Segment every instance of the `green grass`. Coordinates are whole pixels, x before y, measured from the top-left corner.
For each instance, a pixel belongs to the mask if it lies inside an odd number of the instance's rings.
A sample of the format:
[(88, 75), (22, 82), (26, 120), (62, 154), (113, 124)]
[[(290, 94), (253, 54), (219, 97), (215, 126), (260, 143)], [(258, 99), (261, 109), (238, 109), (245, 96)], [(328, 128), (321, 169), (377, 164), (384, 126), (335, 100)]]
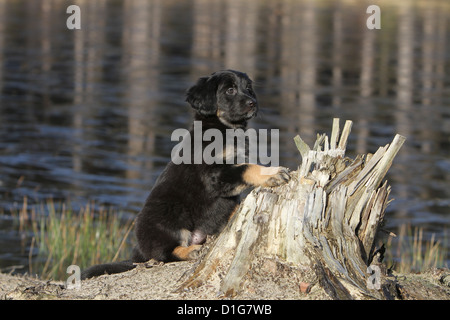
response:
[(400, 226), (396, 243), (393, 242), (393, 238), (389, 238), (386, 247), (386, 262), (388, 266), (393, 265), (395, 270), (401, 273), (419, 272), (434, 268), (449, 267), (445, 264), (445, 260), (448, 255), (448, 237), (446, 231), (444, 238), (437, 241), (434, 233), (429, 240), (424, 240), (424, 229), (421, 227), (413, 227), (407, 223)]
[(94, 264), (117, 261), (126, 258), (131, 250), (128, 238), (134, 224), (133, 220), (124, 220), (121, 214), (103, 207), (97, 208), (93, 202), (89, 203), (78, 212), (74, 212), (67, 203), (60, 203), (56, 205), (51, 199), (37, 207), (28, 208), (26, 197), (22, 209), (16, 215), (19, 225), (19, 232), (31, 236), (31, 244), (29, 250), (29, 273), (38, 275), (43, 279), (65, 280), (67, 277), (66, 270), (69, 265), (78, 265), (81, 269)]

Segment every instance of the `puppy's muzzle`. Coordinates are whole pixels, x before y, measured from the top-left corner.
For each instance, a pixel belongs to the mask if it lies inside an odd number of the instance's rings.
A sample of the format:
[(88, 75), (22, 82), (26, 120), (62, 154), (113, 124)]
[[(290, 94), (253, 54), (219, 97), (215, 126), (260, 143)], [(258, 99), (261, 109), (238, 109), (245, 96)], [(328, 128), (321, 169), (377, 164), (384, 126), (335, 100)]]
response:
[(246, 104), (245, 115), (246, 119), (254, 118), (253, 117), (257, 115), (258, 106), (256, 101), (252, 99), (248, 99), (250, 100), (247, 100), (245, 104)]

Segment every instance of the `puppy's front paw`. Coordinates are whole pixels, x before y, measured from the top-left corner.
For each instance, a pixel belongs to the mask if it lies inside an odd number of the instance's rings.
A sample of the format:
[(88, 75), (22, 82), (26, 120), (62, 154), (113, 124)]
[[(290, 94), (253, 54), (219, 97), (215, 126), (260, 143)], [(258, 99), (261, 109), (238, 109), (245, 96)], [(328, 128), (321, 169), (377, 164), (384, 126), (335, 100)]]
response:
[(281, 185), (287, 183), (290, 179), (289, 169), (282, 167), (268, 167), (270, 168), (265, 168), (266, 173), (269, 173), (270, 175), (267, 180), (266, 180), (262, 186), (265, 187), (272, 187)]

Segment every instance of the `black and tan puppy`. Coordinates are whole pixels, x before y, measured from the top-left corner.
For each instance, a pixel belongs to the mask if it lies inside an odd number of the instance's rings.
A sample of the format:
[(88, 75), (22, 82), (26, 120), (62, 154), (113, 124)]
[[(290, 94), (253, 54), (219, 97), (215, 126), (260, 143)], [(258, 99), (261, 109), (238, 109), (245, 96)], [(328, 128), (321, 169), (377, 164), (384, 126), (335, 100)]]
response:
[[(289, 180), (288, 171), (283, 167), (274, 168), (271, 175), (260, 169), (265, 168), (255, 164), (237, 163), (229, 164), (222, 162), (207, 164), (204, 161), (176, 164), (171, 160), (157, 180), (141, 211), (137, 217), (135, 230), (137, 243), (131, 260), (93, 266), (85, 270), (82, 274), (83, 279), (107, 273), (117, 273), (132, 269), (135, 262), (145, 262), (151, 259), (165, 262), (192, 259), (197, 257), (199, 251), (207, 236), (220, 232), (225, 226), (239, 203), (239, 194), (247, 188), (258, 186), (269, 187), (283, 184)], [(257, 114), (258, 106), (257, 99), (252, 87), (252, 80), (244, 73), (228, 70), (214, 73), (210, 76), (200, 78), (196, 84), (188, 90), (186, 100), (195, 110), (195, 121), (201, 121), (203, 133), (209, 129), (219, 130), (225, 138), (227, 129), (245, 129), (249, 120)], [(198, 143), (198, 139), (191, 139), (191, 158), (195, 158), (193, 143)], [(223, 157), (230, 154), (230, 147), (225, 145), (224, 138)], [(202, 141), (202, 151), (209, 142)], [(194, 135), (193, 127), (189, 134)]]

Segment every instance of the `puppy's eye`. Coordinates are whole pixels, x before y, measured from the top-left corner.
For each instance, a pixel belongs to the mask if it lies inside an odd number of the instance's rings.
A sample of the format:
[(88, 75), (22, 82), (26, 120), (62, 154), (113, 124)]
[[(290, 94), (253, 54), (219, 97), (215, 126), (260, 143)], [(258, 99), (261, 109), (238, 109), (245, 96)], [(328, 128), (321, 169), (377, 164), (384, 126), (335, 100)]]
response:
[(235, 95), (237, 91), (236, 90), (235, 88), (231, 87), (232, 88), (228, 88), (226, 92), (226, 94), (231, 95)]
[(251, 93), (253, 93), (253, 89), (251, 85), (248, 85), (246, 88), (247, 91)]

